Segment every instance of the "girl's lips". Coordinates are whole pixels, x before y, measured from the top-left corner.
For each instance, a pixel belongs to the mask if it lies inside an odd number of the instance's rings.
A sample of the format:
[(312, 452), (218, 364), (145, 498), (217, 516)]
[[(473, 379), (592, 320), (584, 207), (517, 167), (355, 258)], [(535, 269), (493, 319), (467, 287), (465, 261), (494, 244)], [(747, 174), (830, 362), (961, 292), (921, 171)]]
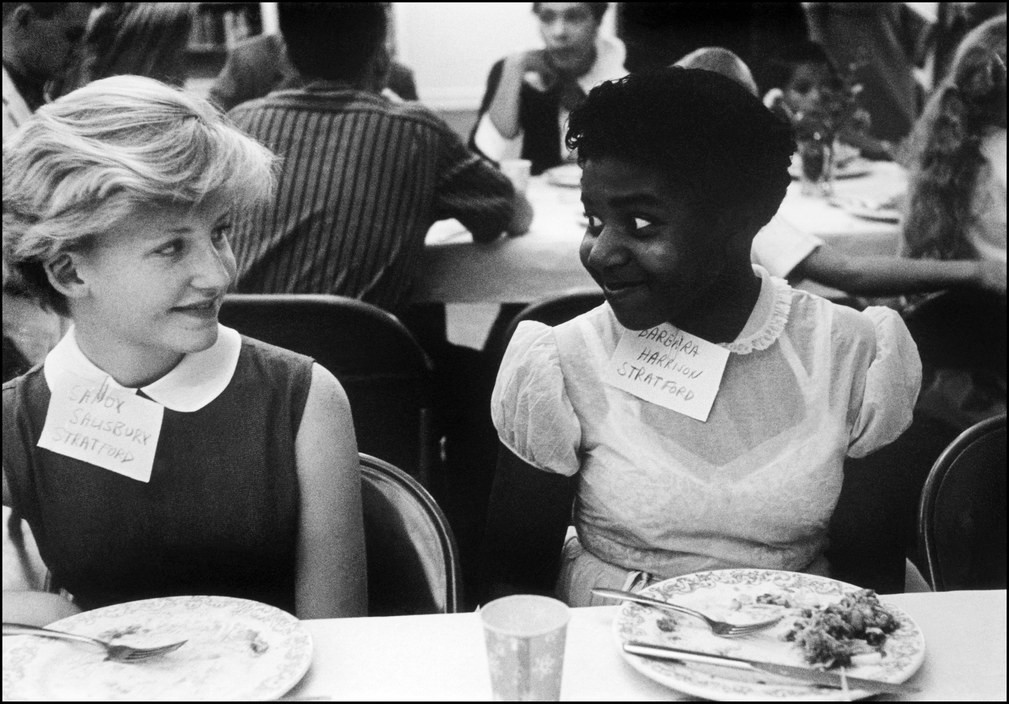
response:
[(198, 317), (216, 317), (219, 306), (219, 299), (211, 299), (211, 300), (200, 303), (174, 307), (172, 311)]

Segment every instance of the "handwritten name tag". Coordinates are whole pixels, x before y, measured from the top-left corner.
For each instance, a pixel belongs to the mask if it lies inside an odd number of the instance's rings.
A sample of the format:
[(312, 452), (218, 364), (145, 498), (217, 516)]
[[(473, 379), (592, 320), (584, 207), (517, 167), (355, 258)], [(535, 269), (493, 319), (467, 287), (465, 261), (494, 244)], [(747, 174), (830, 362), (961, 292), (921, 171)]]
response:
[(720, 385), (729, 354), (727, 349), (666, 324), (640, 331), (625, 330), (611, 358), (604, 377), (606, 383), (646, 400), (701, 421), (706, 422)]
[(98, 383), (70, 373), (60, 375), (53, 388), (44, 426), (38, 446), (112, 471), (144, 483), (150, 480), (164, 412), (163, 406), (136, 395), (133, 390), (114, 386), (108, 378)]

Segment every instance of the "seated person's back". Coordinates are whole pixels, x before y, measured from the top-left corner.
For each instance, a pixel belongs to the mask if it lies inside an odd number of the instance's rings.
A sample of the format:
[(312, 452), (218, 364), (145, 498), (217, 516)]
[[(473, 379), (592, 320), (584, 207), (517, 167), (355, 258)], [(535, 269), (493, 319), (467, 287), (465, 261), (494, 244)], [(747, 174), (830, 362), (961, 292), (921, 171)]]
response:
[(275, 201), (240, 214), (235, 222), (234, 247), (239, 266), (237, 290), (252, 293), (331, 293), (358, 298), (395, 312), (403, 307), (419, 267), (425, 233), (435, 220), (455, 217), (480, 241), (492, 240), (513, 226), (515, 195), (509, 180), (489, 163), (469, 151), (446, 123), (417, 103), (392, 103), (378, 94), (389, 61), (384, 42), (387, 18), (379, 3), (290, 4), (280, 6), (280, 21), (291, 59), (307, 82), (303, 87), (275, 92), (264, 98), (237, 106), (230, 114), (240, 127), (284, 158)]

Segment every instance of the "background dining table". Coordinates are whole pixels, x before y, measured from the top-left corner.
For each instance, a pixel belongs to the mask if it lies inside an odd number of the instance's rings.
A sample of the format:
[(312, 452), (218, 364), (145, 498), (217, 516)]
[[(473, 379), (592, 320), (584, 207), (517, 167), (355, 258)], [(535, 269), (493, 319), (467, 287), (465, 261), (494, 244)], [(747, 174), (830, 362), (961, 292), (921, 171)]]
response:
[[(535, 213), (529, 233), (521, 236), (501, 238), (491, 243), (475, 244), (468, 231), (456, 220), (439, 221), (430, 228), (427, 236), (421, 277), (415, 288), (413, 299), (415, 303), (436, 302), (451, 304), (526, 303), (579, 287), (595, 287), (595, 283), (581, 265), (577, 252), (586, 226), (577, 181), (567, 181), (568, 185), (559, 185), (548, 173), (530, 179), (527, 195)], [(794, 179), (779, 210), (779, 216), (797, 229), (810, 233), (850, 254), (896, 254), (901, 229), (898, 223), (860, 217), (832, 204), (823, 196), (802, 194), (800, 183)], [(834, 194), (839, 199), (870, 199), (881, 202), (906, 191), (907, 178), (904, 169), (895, 163), (864, 161), (862, 175), (834, 180)], [(813, 285), (814, 292), (824, 293)]]
[[(287, 695), (286, 699), (381, 700), (491, 700), (491, 689), (481, 621), (478, 612), (457, 614), (310, 620), (304, 622), (314, 641), (313, 663), (304, 679)], [(906, 612), (923, 631), (926, 652), (922, 666), (907, 682), (920, 691), (901, 695), (877, 695), (874, 700), (1006, 700), (1006, 590), (892, 594), (880, 598)], [(561, 694), (561, 700), (682, 700), (691, 698), (655, 682), (633, 669), (618, 650), (612, 629), (618, 606), (574, 608), (568, 628)]]

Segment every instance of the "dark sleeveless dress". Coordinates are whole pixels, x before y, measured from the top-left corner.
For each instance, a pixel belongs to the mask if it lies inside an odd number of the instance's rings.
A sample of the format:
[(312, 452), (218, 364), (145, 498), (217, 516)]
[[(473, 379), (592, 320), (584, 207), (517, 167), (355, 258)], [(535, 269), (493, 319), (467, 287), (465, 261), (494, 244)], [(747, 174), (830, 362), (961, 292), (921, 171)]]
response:
[(149, 484), (37, 447), (51, 396), (41, 366), (3, 385), (3, 464), (14, 510), (29, 522), (54, 583), (74, 595), (76, 603), (84, 610), (132, 600), (175, 595), (210, 594), (255, 599), (294, 613), (295, 571), (299, 497), (294, 445), (311, 382), (312, 359), (244, 337), (233, 380), (217, 398), (198, 411), (186, 414), (166, 409)]

